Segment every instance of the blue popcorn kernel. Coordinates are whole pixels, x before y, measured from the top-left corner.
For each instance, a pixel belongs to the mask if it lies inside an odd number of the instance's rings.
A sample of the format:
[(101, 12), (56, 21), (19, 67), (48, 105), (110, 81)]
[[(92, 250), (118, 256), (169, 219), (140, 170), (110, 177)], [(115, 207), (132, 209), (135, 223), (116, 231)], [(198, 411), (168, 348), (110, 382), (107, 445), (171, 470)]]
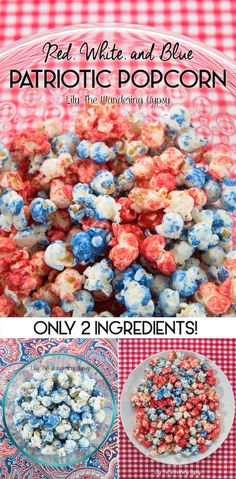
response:
[(129, 168), (125, 170), (119, 176), (115, 178), (115, 183), (117, 192), (123, 192), (130, 191), (134, 186), (136, 181), (136, 177), (135, 176), (132, 172)]
[(78, 260), (84, 264), (91, 262), (95, 262), (96, 258), (100, 256), (103, 256), (107, 248), (108, 240), (107, 241), (108, 230), (96, 227), (93, 227), (84, 232), (77, 233), (72, 236), (71, 243), (71, 248), (74, 255)]
[(70, 414), (70, 421), (74, 424), (81, 422), (81, 414), (77, 413), (73, 411)]
[[(68, 312), (73, 311), (73, 316), (82, 316), (92, 311), (93, 311), (94, 306), (94, 302), (92, 294), (90, 292), (82, 290), (83, 291), (77, 291), (74, 295), (74, 301), (67, 300), (63, 300), (61, 303), (61, 308), (62, 306), (63, 311)], [(77, 313), (77, 307), (76, 309), (77, 304), (74, 303), (78, 303), (78, 305), (80, 310), (80, 314)]]
[(92, 414), (90, 413), (92, 412), (83, 412), (81, 418), (82, 416), (82, 420), (92, 420), (93, 418)]
[(46, 396), (47, 394), (42, 385), (41, 384), (38, 390), (39, 395), (42, 397)]
[(160, 316), (164, 315), (168, 317), (175, 316), (179, 309), (180, 301), (179, 292), (173, 290), (169, 288), (165, 288), (160, 294), (158, 300), (158, 306), (161, 312)]
[(0, 209), (2, 214), (14, 216), (18, 216), (21, 212), (21, 211), (24, 206), (24, 202), (22, 197), (17, 193), (9, 188), (5, 189), (5, 190), (0, 198)]
[(92, 160), (96, 163), (104, 163), (110, 160), (112, 151), (110, 149), (104, 142), (96, 142), (90, 145), (90, 156)]
[(233, 221), (231, 216), (229, 213), (222, 209), (212, 209), (213, 219), (212, 227), (212, 231), (218, 234), (221, 232), (221, 228), (225, 227), (226, 228), (231, 228), (233, 225)]
[(125, 269), (122, 273), (117, 290), (119, 289), (121, 290), (124, 286), (124, 284), (128, 282), (133, 280), (137, 282), (141, 285), (146, 286), (146, 287), (150, 285), (153, 280), (153, 275), (148, 273), (139, 265), (134, 263), (129, 267)]
[(47, 224), (50, 218), (50, 215), (56, 211), (57, 209), (56, 205), (50, 200), (48, 199), (39, 198), (35, 198), (30, 204), (29, 206), (31, 213), (33, 219), (38, 223)]
[(172, 393), (176, 395), (176, 396), (180, 396), (182, 394), (183, 390), (183, 388), (181, 387), (175, 387), (172, 389)]
[(45, 428), (48, 430), (54, 430), (60, 422), (61, 420), (60, 416), (56, 414), (48, 414), (43, 417)]
[(207, 199), (208, 203), (213, 203), (219, 199), (221, 195), (222, 189), (221, 183), (219, 181), (215, 180), (214, 180), (210, 177), (206, 182), (203, 187), (204, 190), (207, 195)]
[(99, 390), (97, 389), (93, 389), (92, 393), (92, 397), (96, 397), (101, 396), (101, 394)]
[(203, 188), (204, 185), (206, 180), (206, 173), (204, 168), (200, 167), (198, 168), (194, 168), (188, 172), (188, 173), (186, 176), (184, 181), (186, 186), (189, 188), (195, 187), (198, 188)]
[(181, 216), (177, 213), (174, 213), (170, 212), (164, 214), (161, 225), (156, 226), (155, 228), (156, 232), (167, 238), (179, 238), (183, 229), (184, 225), (184, 222)]
[(93, 190), (95, 194), (97, 194), (110, 195), (114, 193), (115, 189), (115, 182), (113, 174), (110, 171), (106, 170), (102, 170), (97, 173), (95, 177), (92, 181), (91, 183), (91, 187)]
[(27, 307), (28, 316), (29, 315), (39, 317), (49, 317), (51, 313), (51, 309), (49, 305), (46, 301), (40, 300), (34, 300), (36, 301), (32, 301)]
[(216, 413), (213, 411), (208, 411), (208, 419), (211, 423), (215, 423), (214, 422), (216, 418)]
[(90, 142), (87, 140), (81, 140), (79, 144), (76, 149), (77, 153), (80, 158), (88, 158), (89, 156), (90, 146)]
[(30, 422), (33, 428), (36, 428), (41, 427), (45, 425), (44, 420), (41, 418), (35, 417), (33, 414), (32, 417), (30, 420)]
[[(54, 403), (58, 404), (62, 404), (65, 398), (66, 393), (66, 389), (60, 388), (56, 389), (54, 389), (51, 394), (51, 397)], [(60, 398), (61, 396), (61, 400)]]
[(194, 247), (198, 248), (199, 250), (206, 251), (209, 247), (214, 246), (218, 243), (219, 239), (220, 238), (216, 235), (211, 233), (215, 233), (214, 232), (213, 228), (209, 225), (205, 223), (199, 223), (195, 225), (188, 231), (188, 240), (190, 244)]
[(137, 315), (146, 316), (152, 316), (154, 310), (154, 306), (149, 288), (146, 287), (133, 280), (125, 282), (124, 287), (119, 294), (116, 294), (116, 299), (123, 304), (124, 304), (127, 310)]
[(174, 397), (174, 401), (176, 405), (176, 406), (180, 406), (180, 405), (182, 401), (180, 397), (176, 396)]
[(64, 133), (56, 136), (51, 140), (51, 144), (53, 152), (59, 155), (59, 154), (64, 153), (69, 153), (73, 155), (75, 154), (77, 145), (78, 145), (79, 139), (77, 135), (75, 133), (71, 132), (66, 132)]
[(42, 431), (41, 434), (42, 440), (45, 442), (49, 442), (49, 443), (53, 442), (54, 438), (54, 435), (52, 431)]
[(231, 212), (236, 213), (236, 178), (225, 178), (223, 181), (223, 188), (220, 200), (221, 202), (222, 207)]
[(165, 126), (168, 137), (172, 137), (176, 135), (181, 130), (190, 126), (189, 114), (188, 110), (184, 107), (180, 105), (174, 105), (169, 111), (165, 111), (161, 114), (160, 119), (161, 123)]
[(206, 437), (208, 433), (207, 432), (206, 430), (202, 430), (201, 432), (200, 430), (200, 434), (202, 437)]

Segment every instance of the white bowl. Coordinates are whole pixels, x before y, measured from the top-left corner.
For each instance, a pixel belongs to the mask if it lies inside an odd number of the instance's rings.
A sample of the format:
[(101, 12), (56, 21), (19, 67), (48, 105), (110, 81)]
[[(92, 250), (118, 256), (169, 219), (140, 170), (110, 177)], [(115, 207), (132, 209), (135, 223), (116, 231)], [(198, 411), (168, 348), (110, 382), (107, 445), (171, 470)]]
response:
[(219, 409), (221, 414), (220, 431), (219, 435), (213, 440), (211, 444), (204, 453), (200, 453), (195, 456), (186, 457), (174, 454), (168, 454), (164, 456), (160, 455), (155, 457), (150, 456), (149, 450), (140, 444), (133, 435), (133, 431), (136, 421), (136, 415), (135, 411), (130, 405), (130, 399), (134, 390), (138, 385), (143, 376), (145, 368), (148, 366), (150, 359), (154, 357), (163, 358), (167, 358), (170, 351), (163, 351), (149, 357), (140, 363), (132, 372), (127, 379), (123, 389), (120, 401), (120, 414), (124, 430), (129, 439), (140, 452), (154, 461), (172, 465), (182, 465), (191, 464), (199, 461), (207, 457), (216, 451), (226, 439), (230, 431), (234, 419), (235, 409), (235, 400), (231, 385), (222, 370), (212, 361), (200, 354), (190, 351), (183, 351), (186, 355), (190, 354), (198, 359), (207, 361), (214, 371), (217, 382), (215, 388), (219, 396)]

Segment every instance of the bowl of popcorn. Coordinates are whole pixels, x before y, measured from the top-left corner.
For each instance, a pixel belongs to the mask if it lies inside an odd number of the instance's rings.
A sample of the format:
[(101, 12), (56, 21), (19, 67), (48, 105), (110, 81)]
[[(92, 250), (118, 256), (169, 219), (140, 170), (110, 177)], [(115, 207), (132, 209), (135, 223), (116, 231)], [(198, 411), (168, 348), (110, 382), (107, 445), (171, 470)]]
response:
[(41, 464), (53, 466), (65, 466), (84, 461), (90, 456), (98, 451), (107, 439), (112, 429), (116, 414), (116, 407), (113, 392), (106, 378), (96, 367), (85, 360), (75, 355), (55, 353), (44, 355), (25, 364), (13, 375), (5, 391), (3, 401), (3, 414), (4, 424), (11, 440), (21, 453), (27, 456), (32, 460)]
[(89, 316), (146, 317), (235, 316), (235, 276), (236, 260), (233, 248), (235, 211), (236, 105), (235, 99), (236, 64), (227, 57), (185, 37), (141, 27), (100, 25), (96, 26), (75, 26), (45, 33), (16, 43), (0, 51), (0, 263), (1, 267), (0, 316), (27, 316), (78, 317)]
[(140, 452), (155, 461), (167, 464), (177, 465), (190, 464), (202, 460), (217, 450), (228, 436), (234, 420), (235, 406), (234, 396), (231, 385), (223, 372), (215, 363), (204, 356), (192, 351), (163, 351), (146, 359), (132, 371), (125, 384), (122, 392), (120, 404), (120, 411), (123, 428), (129, 439)]

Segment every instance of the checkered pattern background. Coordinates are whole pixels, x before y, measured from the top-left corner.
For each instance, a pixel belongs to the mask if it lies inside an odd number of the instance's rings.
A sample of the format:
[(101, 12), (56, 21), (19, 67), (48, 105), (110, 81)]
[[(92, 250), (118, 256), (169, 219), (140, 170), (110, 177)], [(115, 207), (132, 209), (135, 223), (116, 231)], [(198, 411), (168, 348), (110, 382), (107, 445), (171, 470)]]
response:
[[(221, 447), (212, 455), (200, 462), (192, 465), (178, 466), (170, 466), (154, 462), (140, 453), (131, 443), (124, 432), (120, 423), (120, 479), (127, 479), (127, 477), (134, 479), (153, 479), (158, 478), (165, 479), (187, 478), (192, 479), (196, 478), (201, 479), (235, 479), (236, 475), (236, 463), (235, 459), (236, 447), (236, 420), (228, 437)], [(129, 340), (119, 340), (119, 347), (120, 381), (120, 393), (128, 376), (137, 365), (147, 357), (160, 351), (175, 349), (186, 350), (192, 350), (206, 356), (217, 363), (224, 372), (228, 378), (236, 396), (236, 341), (232, 339), (150, 339), (144, 340), (140, 339), (133, 339)]]
[(159, 26), (200, 40), (209, 46), (217, 48), (230, 56), (235, 58), (236, 46), (236, 38), (235, 34), (236, 24), (236, 0), (101, 0), (91, 0), (87, 2), (82, 0), (0, 0), (0, 9), (1, 26), (0, 33), (0, 44), (6, 44), (28, 35), (44, 31), (51, 28), (73, 24), (105, 22), (107, 23), (116, 22)]

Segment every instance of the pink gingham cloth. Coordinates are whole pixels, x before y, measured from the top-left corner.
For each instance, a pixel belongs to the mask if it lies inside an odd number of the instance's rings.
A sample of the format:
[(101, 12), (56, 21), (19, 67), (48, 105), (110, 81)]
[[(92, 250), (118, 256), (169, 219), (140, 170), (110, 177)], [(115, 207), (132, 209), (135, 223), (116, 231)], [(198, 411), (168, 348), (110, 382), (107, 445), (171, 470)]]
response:
[[(138, 451), (128, 439), (123, 429), (120, 420), (119, 441), (119, 479), (125, 479), (129, 478), (136, 479), (180, 479), (187, 478), (192, 479), (196, 478), (201, 479), (236, 479), (236, 419), (228, 437), (219, 449), (207, 458), (191, 465), (177, 466), (171, 466), (153, 461), (146, 457)], [(146, 358), (160, 351), (169, 350), (191, 350), (204, 355), (215, 362), (223, 371), (226, 375), (231, 385), (236, 396), (236, 347), (234, 339), (133, 339), (128, 340), (120, 340), (119, 345), (119, 376), (120, 394), (128, 376), (136, 366)]]
[(1, 26), (0, 31), (0, 45), (6, 44), (28, 35), (41, 32), (52, 28), (74, 24), (103, 22), (108, 24), (114, 22), (146, 25), (165, 28), (201, 41), (210, 47), (214, 47), (233, 58), (236, 58), (236, 0), (111, 0), (27, 0), (0, 0), (0, 9)]

